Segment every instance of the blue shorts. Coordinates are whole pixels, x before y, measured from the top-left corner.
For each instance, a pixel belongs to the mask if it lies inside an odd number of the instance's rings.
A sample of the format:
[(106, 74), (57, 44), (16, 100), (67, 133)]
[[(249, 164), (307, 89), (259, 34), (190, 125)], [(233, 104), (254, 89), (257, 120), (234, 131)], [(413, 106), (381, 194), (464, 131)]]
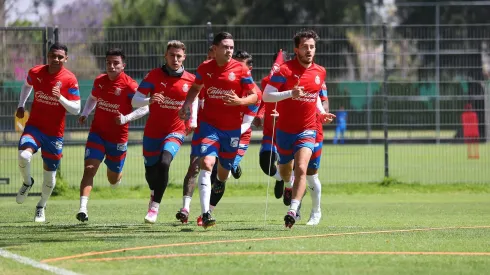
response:
[(95, 159), (101, 161), (105, 158), (104, 163), (107, 165), (108, 169), (116, 173), (121, 173), (125, 162), (127, 150), (127, 143), (114, 143), (108, 142), (102, 139), (98, 134), (94, 132), (90, 132), (87, 140), (85, 152), (85, 160), (90, 159)]
[(200, 155), (200, 150), (201, 140), (199, 132), (199, 128), (196, 128), (193, 134), (191, 142), (191, 151), (190, 155), (199, 157)]
[(240, 137), (240, 128), (234, 130), (224, 131), (220, 130), (209, 124), (201, 121), (200, 128), (200, 133), (202, 139), (200, 149), (200, 157), (211, 156), (218, 157), (220, 163), (222, 167), (228, 170), (231, 170), (238, 150)]
[(316, 143), (315, 144), (312, 155), (308, 164), (308, 168), (314, 169), (318, 169), (320, 168), (320, 164), (322, 152), (323, 140), (322, 142)]
[(19, 141), (18, 148), (20, 151), (22, 147), (27, 147), (32, 148), (35, 154), (41, 147), (42, 151), (41, 154), (44, 162), (47, 166), (49, 171), (56, 171), (59, 166), (62, 155), (63, 141), (63, 137), (58, 137), (48, 136), (43, 133), (37, 128), (33, 126), (27, 125), (24, 130)]
[(277, 149), (276, 146), (273, 141), (271, 136), (263, 136), (260, 150), (259, 154), (261, 154), (263, 152), (267, 151), (275, 153), (277, 153)]
[(298, 134), (293, 134), (287, 133), (277, 129), (277, 148), (279, 156), (278, 164), (285, 164), (289, 162), (294, 159), (294, 156), (297, 151), (302, 148), (309, 148), (313, 152), (315, 142), (316, 134), (316, 130), (306, 130)]
[(144, 136), (143, 139), (143, 154), (144, 158), (145, 166), (153, 166), (158, 162), (163, 151), (167, 151), (172, 154), (173, 159), (178, 152), (184, 140), (184, 133), (169, 133), (169, 134), (162, 138), (151, 138)]
[(240, 163), (243, 158), (245, 154), (248, 149), (249, 145), (247, 144), (239, 144), (239, 146), (236, 157), (235, 157), (233, 165), (233, 169), (236, 169)]

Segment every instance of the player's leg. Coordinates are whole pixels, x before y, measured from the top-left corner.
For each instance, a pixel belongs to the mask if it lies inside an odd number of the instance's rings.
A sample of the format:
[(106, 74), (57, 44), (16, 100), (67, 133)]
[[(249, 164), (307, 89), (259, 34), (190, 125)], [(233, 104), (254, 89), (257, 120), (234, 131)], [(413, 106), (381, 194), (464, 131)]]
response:
[(345, 132), (346, 128), (343, 126), (342, 128), (341, 126), (340, 135), (340, 140), (341, 144), (344, 144), (345, 138)]
[(338, 143), (338, 139), (340, 135), (341, 129), (339, 125), (336, 128), (334, 137), (333, 142), (333, 144), (337, 144)]
[(127, 143), (123, 143), (115, 144), (106, 142), (107, 149), (105, 163), (107, 167), (107, 177), (110, 184), (112, 188), (117, 188), (121, 182), (122, 176), (122, 172), (124, 165), (127, 153)]
[(80, 183), (80, 205), (79, 210), (76, 216), (78, 220), (83, 222), (88, 221), (88, 211), (87, 207), (89, 196), (93, 187), (93, 180), (104, 157), (106, 149), (103, 141), (100, 136), (94, 133), (89, 133), (87, 140), (85, 151), (84, 170), (81, 182)]
[(47, 202), (52, 193), (56, 184), (56, 172), (59, 166), (62, 157), (63, 137), (51, 137), (44, 135), (42, 137), (41, 146), (44, 170), (43, 173), (43, 183), (41, 191), (41, 197), (36, 207), (35, 222), (45, 222), (45, 213), (44, 213)]
[(277, 159), (278, 161), (278, 156), (276, 146), (273, 144), (272, 137), (264, 135), (263, 137), (259, 155), (259, 163), (262, 170), (265, 174), (275, 178), (276, 182), (275, 181), (274, 194), (277, 199), (281, 198), (283, 195), (284, 182), (281, 177), (278, 170), (276, 164)]
[(241, 162), (248, 149), (249, 145), (248, 143), (240, 143), (239, 146), (237, 154), (232, 165), (232, 169), (231, 172), (232, 176), (236, 179), (238, 179), (240, 178), (242, 174), (242, 170), (240, 166), (240, 162)]
[(321, 190), (322, 186), (318, 176), (318, 170), (320, 166), (321, 157), (322, 151), (322, 142), (316, 144), (312, 155), (309, 162), (308, 166), (306, 180), (307, 178), (307, 187), (312, 199), (312, 208), (309, 220), (306, 225), (316, 225), (320, 222), (321, 216)]
[(34, 181), (31, 175), (31, 163), (32, 157), (38, 150), (40, 146), (40, 135), (39, 131), (35, 128), (27, 125), (19, 141), (18, 148), (19, 155), (18, 156), (18, 162), (19, 168), (23, 181), (23, 183), (17, 194), (16, 200), (19, 204), (23, 203), (25, 199), (28, 195), (28, 193), (34, 183)]
[(296, 214), (298, 211), (301, 201), (306, 189), (306, 172), (310, 158), (311, 158), (314, 147), (314, 143), (316, 135), (316, 131), (311, 130), (307, 130), (295, 136), (293, 144), (294, 164), (294, 180), (291, 204), (288, 212), (284, 218), (286, 228), (287, 227), (292, 227), (296, 220)]
[(183, 205), (181, 209), (177, 213), (175, 217), (183, 223), (188, 223), (188, 218), (190, 211), (190, 205), (192, 198), (193, 193), (195, 188), (197, 176), (199, 173), (199, 158), (191, 152), (190, 161), (187, 173), (184, 179), (183, 188)]
[[(159, 181), (159, 177), (158, 164), (160, 161), (161, 149), (163, 148), (162, 145), (164, 138), (151, 138), (144, 136), (143, 139), (143, 152), (145, 168), (145, 178), (149, 187), (150, 191), (150, 199), (148, 205), (148, 213), (150, 213), (151, 207), (154, 197), (154, 185), (157, 185)], [(152, 215), (157, 215), (158, 213), (151, 212)], [(156, 216), (155, 219), (156, 222)]]

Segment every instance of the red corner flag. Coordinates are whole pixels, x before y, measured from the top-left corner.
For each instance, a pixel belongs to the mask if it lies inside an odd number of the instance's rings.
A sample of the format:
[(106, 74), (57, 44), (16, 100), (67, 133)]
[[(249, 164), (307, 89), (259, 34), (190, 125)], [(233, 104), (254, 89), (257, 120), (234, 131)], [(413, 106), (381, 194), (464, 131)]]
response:
[(280, 66), (281, 65), (284, 63), (284, 59), (282, 50), (281, 48), (277, 54), (277, 56), (271, 69), (270, 76), (271, 78), (274, 73), (279, 72)]
[[(270, 72), (268, 76), (263, 78), (261, 82), (261, 88), (264, 93), (265, 88), (267, 85), (270, 79), (273, 75), (274, 73), (279, 72), (280, 67), (284, 62), (284, 58), (283, 54), (282, 49), (280, 49), (277, 54), (277, 56), (273, 64)], [(264, 117), (265, 109), (265, 102), (263, 101), (262, 100), (259, 110), (257, 114), (257, 117), (262, 118)]]

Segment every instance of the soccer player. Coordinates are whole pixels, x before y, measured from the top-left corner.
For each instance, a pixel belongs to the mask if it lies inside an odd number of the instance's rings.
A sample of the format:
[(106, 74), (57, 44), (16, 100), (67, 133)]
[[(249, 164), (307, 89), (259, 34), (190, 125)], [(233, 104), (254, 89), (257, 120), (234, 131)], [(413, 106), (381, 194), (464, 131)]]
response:
[(41, 147), (44, 171), (41, 198), (36, 207), (34, 222), (45, 222), (45, 210), (46, 204), (56, 184), (56, 172), (62, 157), (62, 151), (66, 112), (76, 115), (80, 112), (80, 99), (78, 83), (74, 74), (64, 67), (64, 63), (68, 60), (68, 50), (66, 46), (55, 42), (50, 48), (48, 54), (48, 65), (41, 65), (35, 66), (29, 70), (26, 82), (23, 86), (16, 115), (19, 118), (23, 118), (25, 104), (33, 88), (34, 90), (34, 98), (30, 116), (20, 139), (18, 147), (19, 151), (19, 167), (23, 180), (23, 184), (18, 193), (16, 199), (17, 203), (22, 204), (35, 181), (31, 178), (31, 163), (32, 157)]
[(347, 124), (347, 111), (345, 111), (344, 107), (340, 106), (339, 110), (336, 115), (337, 117), (337, 123), (333, 144), (337, 144), (338, 142), (339, 136), (340, 138), (340, 143), (344, 145), (344, 135), (346, 130)]
[[(272, 135), (273, 131), (274, 119), (277, 121), (278, 117), (273, 115), (276, 103), (269, 103), (262, 101), (257, 117), (254, 121), (254, 125), (258, 127), (262, 126), (263, 132), (262, 144), (260, 149), (259, 158), (260, 167), (265, 174), (275, 178), (276, 179), (274, 191), (275, 197), (279, 200), (283, 195), (284, 182), (281, 178), (276, 165), (278, 158), (275, 142), (276, 138), (274, 132), (274, 138)], [(274, 55), (274, 63), (270, 74), (263, 78), (261, 82), (261, 89), (264, 90), (275, 70), (278, 70), (280, 65), (289, 59), (287, 52), (283, 51), (280, 51)], [(285, 200), (291, 200), (290, 196), (291, 192), (286, 192)]]
[(313, 151), (317, 128), (317, 108), (320, 113), (322, 122), (330, 123), (335, 116), (325, 112), (318, 97), (326, 77), (326, 70), (313, 62), (316, 48), (315, 47), (318, 36), (313, 30), (298, 32), (294, 38), (296, 58), (281, 65), (279, 71), (272, 76), (264, 92), (264, 102), (278, 102), (278, 111), (280, 118), (277, 122), (277, 148), (279, 155), (279, 167), (281, 178), (286, 180), (291, 184), (294, 159), (294, 181), (291, 205), (284, 219), (286, 227), (292, 227), (296, 220), (296, 215), (301, 200), (305, 192), (307, 167)]
[[(313, 150), (312, 155), (308, 164), (306, 175), (307, 187), (312, 199), (312, 208), (309, 219), (306, 225), (318, 225), (321, 219), (321, 190), (322, 186), (318, 176), (318, 170), (320, 165), (324, 135), (323, 134), (323, 127), (322, 114), (318, 107), (317, 109), (317, 130), (316, 137)], [(321, 100), (325, 112), (329, 113), (328, 95), (327, 88), (324, 82), (319, 93), (319, 100)], [(297, 213), (297, 217), (299, 214), (299, 209)]]
[[(241, 128), (241, 134), (239, 144), (239, 148), (233, 164), (231, 172), (234, 178), (236, 179), (240, 178), (242, 172), (239, 165), (245, 154), (250, 143), (252, 131), (251, 126), (252, 122), (257, 114), (259, 108), (261, 104), (261, 95), (262, 93), (259, 88), (255, 84), (255, 91), (260, 99), (254, 105), (244, 106), (242, 114), (243, 116)], [(220, 185), (219, 181), (214, 180), (212, 183), (212, 187), (210, 201), (210, 212), (212, 212), (223, 196), (225, 191), (225, 182)], [(251, 72), (253, 65), (253, 60), (251, 55), (247, 51), (238, 50), (233, 58), (247, 66)], [(218, 162), (215, 166), (219, 165)]]
[[(190, 210), (190, 206), (195, 187), (196, 178), (199, 173), (199, 154), (200, 142), (201, 142), (199, 134), (199, 119), (201, 116), (201, 111), (203, 107), (204, 101), (204, 94), (200, 91), (199, 96), (198, 105), (194, 104), (193, 107), (192, 114), (197, 114), (191, 116), (191, 128), (193, 128), (193, 134), (191, 142), (191, 148), (190, 161), (189, 165), (188, 170), (184, 179), (183, 188), (183, 206), (177, 211), (176, 218), (183, 223), (187, 223)], [(214, 53), (213, 48), (211, 45), (208, 49), (207, 57), (205, 62), (214, 59)], [(202, 218), (200, 214), (197, 219), (197, 225), (202, 227)]]
[(79, 123), (83, 125), (91, 112), (96, 108), (94, 117), (86, 144), (84, 171), (80, 186), (80, 207), (76, 217), (80, 222), (88, 221), (87, 205), (89, 196), (93, 186), (93, 180), (103, 159), (107, 167), (107, 178), (112, 187), (118, 186), (121, 181), (123, 168), (126, 156), (127, 147), (129, 122), (142, 117), (148, 113), (148, 106), (142, 107), (132, 112), (131, 102), (139, 84), (124, 72), (125, 66), (125, 55), (121, 49), (116, 48), (106, 51), (106, 73), (100, 75), (95, 79), (91, 95), (87, 99), (85, 106), (79, 119)]
[[(143, 140), (143, 151), (145, 167), (145, 177), (151, 191), (149, 206), (147, 214), (144, 219), (146, 223), (156, 223), (160, 204), (166, 188), (168, 184), (170, 164), (179, 150), (184, 140), (185, 135), (190, 131), (190, 125), (179, 118), (178, 113), (184, 103), (186, 96), (196, 76), (184, 70), (183, 63), (186, 57), (185, 53), (186, 47), (181, 41), (173, 40), (168, 42), (165, 55), (166, 64), (159, 68), (151, 70), (145, 77), (139, 86), (138, 90), (133, 98), (132, 103), (134, 107), (150, 106), (149, 117), (146, 123)], [(191, 105), (186, 112), (190, 113)]]
[(200, 166), (201, 170), (198, 177), (198, 183), (202, 213), (203, 227), (206, 228), (215, 225), (215, 220), (209, 212), (209, 208), (211, 188), (211, 172), (218, 156), (219, 160), (217, 179), (217, 184), (224, 184), (229, 176), (238, 148), (242, 118), (241, 113), (242, 107), (257, 103), (258, 97), (254, 90), (253, 80), (247, 67), (241, 63), (232, 59), (234, 44), (232, 34), (223, 32), (216, 35), (213, 40), (213, 47), (215, 55), (215, 59), (200, 65), (197, 70), (196, 79), (188, 94), (183, 107), (179, 112), (181, 119), (188, 119), (187, 111), (204, 86), (204, 98), (205, 102), (199, 127), (201, 138), (200, 157)]

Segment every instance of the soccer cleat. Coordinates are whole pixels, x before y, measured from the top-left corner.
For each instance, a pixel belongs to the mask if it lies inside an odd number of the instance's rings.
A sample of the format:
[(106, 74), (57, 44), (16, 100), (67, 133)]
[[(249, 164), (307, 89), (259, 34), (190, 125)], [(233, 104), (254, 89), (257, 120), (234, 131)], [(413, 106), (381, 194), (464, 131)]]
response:
[(274, 192), (276, 199), (280, 199), (283, 195), (284, 183), (284, 181), (280, 180), (282, 181), (276, 181), (274, 189)]
[(182, 224), (186, 224), (188, 223), (188, 219), (189, 213), (187, 209), (183, 208), (181, 208), (176, 214), (176, 219), (181, 221)]
[(307, 225), (318, 225), (321, 219), (321, 212), (312, 212), (310, 215), (310, 217), (307, 223)]
[(148, 211), (148, 212), (144, 219), (145, 221), (145, 223), (154, 224), (156, 222), (158, 214), (158, 211), (155, 210), (150, 208)]
[(202, 225), (204, 229), (207, 229), (208, 227), (212, 227), (216, 224), (216, 220), (212, 217), (210, 212), (207, 212), (202, 214), (202, 220), (203, 224)]
[(197, 226), (203, 226), (203, 221), (201, 216), (198, 216), (197, 220), (196, 224), (197, 222)]
[(285, 227), (290, 228), (295, 224), (296, 220), (296, 213), (293, 211), (288, 211), (284, 218), (285, 223)]
[(240, 178), (242, 174), (242, 170), (239, 164), (236, 168), (237, 169), (231, 169), (231, 173), (232, 175), (235, 179), (239, 179)]
[(16, 197), (16, 201), (18, 204), (22, 204), (27, 196), (28, 196), (28, 192), (29, 192), (31, 188), (34, 183), (34, 180), (31, 176), (31, 185), (28, 185), (24, 183), (23, 184), (19, 190), (17, 195)]
[(284, 188), (283, 201), (284, 205), (288, 206), (291, 205), (292, 195), (292, 188), (286, 188), (288, 187)]
[(77, 220), (82, 221), (80, 222), (84, 222), (88, 221), (88, 215), (87, 211), (79, 211), (76, 216)]
[(45, 222), (45, 208), (43, 207), (38, 207), (40, 206), (36, 207), (35, 216), (34, 221), (37, 222), (41, 222), (39, 223)]

